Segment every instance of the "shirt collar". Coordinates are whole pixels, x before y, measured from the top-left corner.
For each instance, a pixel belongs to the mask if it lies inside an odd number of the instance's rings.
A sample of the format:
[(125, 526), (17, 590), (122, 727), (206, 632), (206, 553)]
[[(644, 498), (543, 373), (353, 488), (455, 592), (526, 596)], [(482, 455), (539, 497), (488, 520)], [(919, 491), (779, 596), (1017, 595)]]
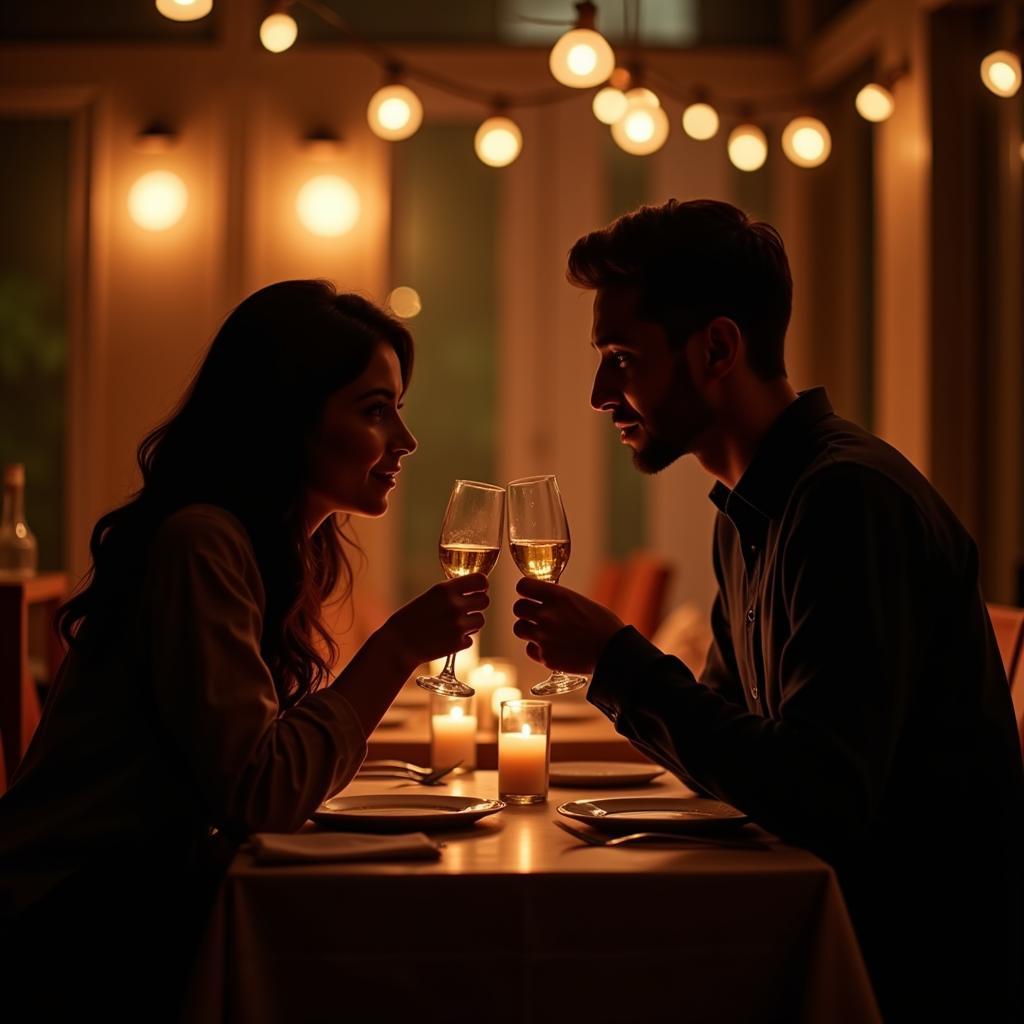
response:
[(804, 391), (781, 413), (764, 436), (751, 462), (733, 490), (718, 481), (709, 496), (718, 509), (730, 519), (744, 537), (763, 537), (768, 521), (779, 516), (797, 478), (812, 456), (811, 427), (826, 417), (834, 414), (825, 389), (820, 387)]

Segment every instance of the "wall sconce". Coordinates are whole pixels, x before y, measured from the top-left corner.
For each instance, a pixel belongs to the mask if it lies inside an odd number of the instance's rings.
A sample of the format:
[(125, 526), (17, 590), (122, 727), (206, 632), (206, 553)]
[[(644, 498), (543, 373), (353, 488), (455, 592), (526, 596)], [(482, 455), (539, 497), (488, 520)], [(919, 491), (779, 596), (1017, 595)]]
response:
[(346, 179), (334, 174), (322, 174), (309, 179), (300, 189), (296, 198), (296, 211), (300, 221), (307, 230), (320, 237), (329, 238), (339, 237), (352, 230), (359, 218), (361, 211), (361, 201), (355, 189)]
[(129, 191), (128, 202), (130, 216), (138, 226), (146, 230), (156, 232), (167, 230), (180, 221), (188, 204), (188, 192), (183, 180), (171, 171), (159, 170), (144, 174), (136, 180)]
[[(179, 222), (184, 214), (188, 203), (188, 192), (184, 182), (178, 175), (167, 169), (150, 171), (138, 178), (129, 190), (128, 201), (129, 213), (134, 223), (145, 230), (157, 232), (167, 230)], [(176, 132), (164, 122), (154, 121), (146, 125), (135, 138), (135, 150), (148, 155), (163, 155), (172, 149), (177, 140)]]

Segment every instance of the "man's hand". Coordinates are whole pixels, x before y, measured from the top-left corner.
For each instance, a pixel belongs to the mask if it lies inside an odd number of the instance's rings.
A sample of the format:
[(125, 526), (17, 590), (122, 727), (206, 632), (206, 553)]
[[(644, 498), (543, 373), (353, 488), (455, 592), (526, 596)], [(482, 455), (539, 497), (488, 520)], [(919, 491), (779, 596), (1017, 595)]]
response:
[(611, 637), (624, 626), (623, 622), (609, 610), (573, 591), (555, 584), (524, 578), (517, 584), (517, 592), (521, 595), (512, 608), (517, 620), (513, 630), (516, 636), (527, 641), (526, 651), (529, 657), (552, 669), (581, 674), (591, 674), (603, 649)]

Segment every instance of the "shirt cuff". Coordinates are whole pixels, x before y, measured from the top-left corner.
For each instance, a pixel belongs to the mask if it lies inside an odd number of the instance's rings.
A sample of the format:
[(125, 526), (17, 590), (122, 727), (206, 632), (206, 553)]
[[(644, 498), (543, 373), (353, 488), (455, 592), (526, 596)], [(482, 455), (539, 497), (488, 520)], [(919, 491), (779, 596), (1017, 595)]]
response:
[(614, 723), (622, 712), (630, 704), (637, 674), (665, 655), (632, 626), (627, 626), (614, 634), (603, 650), (598, 660), (586, 698)]

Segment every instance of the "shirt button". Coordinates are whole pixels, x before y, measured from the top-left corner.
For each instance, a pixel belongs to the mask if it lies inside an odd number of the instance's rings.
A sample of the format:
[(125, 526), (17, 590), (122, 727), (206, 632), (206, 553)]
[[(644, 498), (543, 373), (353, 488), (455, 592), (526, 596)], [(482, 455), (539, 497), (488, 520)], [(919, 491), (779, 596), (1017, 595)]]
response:
[(755, 621), (756, 617), (755, 608), (749, 608), (746, 614), (747, 622), (752, 625)]

